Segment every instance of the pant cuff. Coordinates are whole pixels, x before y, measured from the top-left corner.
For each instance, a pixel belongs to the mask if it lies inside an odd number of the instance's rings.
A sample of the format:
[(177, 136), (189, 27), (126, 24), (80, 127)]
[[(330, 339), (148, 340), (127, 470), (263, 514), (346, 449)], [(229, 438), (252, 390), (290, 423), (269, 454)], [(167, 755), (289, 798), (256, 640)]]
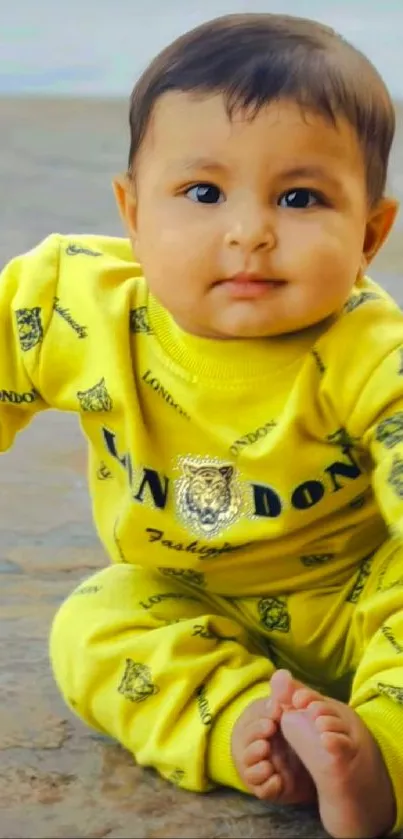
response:
[(378, 696), (359, 706), (355, 710), (372, 734), (380, 749), (395, 793), (396, 811), (396, 821), (393, 829), (393, 833), (400, 831), (403, 827), (403, 707), (384, 696)]

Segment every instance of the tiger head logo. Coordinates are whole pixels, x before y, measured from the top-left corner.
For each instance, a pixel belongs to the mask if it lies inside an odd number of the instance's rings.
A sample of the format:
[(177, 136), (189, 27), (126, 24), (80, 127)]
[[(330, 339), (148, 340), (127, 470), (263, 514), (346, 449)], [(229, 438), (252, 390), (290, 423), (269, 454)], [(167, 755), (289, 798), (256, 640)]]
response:
[(176, 498), (179, 515), (187, 526), (195, 532), (206, 537), (216, 535), (237, 521), (240, 515), (242, 507), (242, 495), (239, 487), (235, 481), (235, 471), (233, 465), (216, 465), (214, 461), (205, 461), (201, 464), (196, 461), (185, 460), (182, 465), (183, 475), (176, 483)]
[(130, 331), (133, 333), (141, 333), (150, 334), (152, 331), (148, 319), (148, 312), (146, 306), (141, 306), (130, 311)]
[(135, 662), (129, 658), (126, 661), (125, 671), (121, 682), (118, 688), (118, 692), (131, 701), (137, 703), (142, 702), (159, 692), (159, 688), (153, 683), (150, 668), (142, 663)]
[(278, 631), (286, 633), (290, 631), (291, 618), (287, 608), (287, 603), (285, 598), (272, 596), (261, 598), (257, 603), (260, 620), (264, 627), (270, 631)]
[(104, 377), (91, 388), (85, 391), (78, 391), (77, 396), (82, 410), (88, 412), (96, 412), (111, 411), (113, 406), (113, 402), (107, 390)]
[(41, 321), (41, 310), (39, 306), (32, 308), (24, 308), (16, 310), (16, 318), (18, 334), (21, 349), (25, 352), (29, 350), (38, 344), (43, 340), (43, 329)]
[(385, 447), (390, 449), (403, 441), (403, 412), (397, 412), (396, 414), (383, 420), (378, 426), (376, 430), (376, 440), (385, 445)]

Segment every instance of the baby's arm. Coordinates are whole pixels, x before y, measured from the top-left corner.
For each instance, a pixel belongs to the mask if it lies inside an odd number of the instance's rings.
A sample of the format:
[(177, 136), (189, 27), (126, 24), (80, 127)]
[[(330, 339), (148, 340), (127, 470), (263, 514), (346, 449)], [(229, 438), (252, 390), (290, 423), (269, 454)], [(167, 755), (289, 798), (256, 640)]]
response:
[(368, 466), (371, 470), (372, 484), (377, 504), (385, 521), (392, 541), (403, 550), (403, 326), (402, 328), (402, 345), (394, 348), (386, 355), (371, 374), (357, 399), (348, 424), (349, 435), (358, 440), (368, 456)]
[(52, 236), (33, 250), (12, 260), (0, 273), (0, 451), (5, 451), (11, 446), (17, 432), (27, 425), (34, 414), (48, 407), (41, 393), (41, 353), (46, 334), (47, 326), (52, 315), (58, 264), (58, 238)]

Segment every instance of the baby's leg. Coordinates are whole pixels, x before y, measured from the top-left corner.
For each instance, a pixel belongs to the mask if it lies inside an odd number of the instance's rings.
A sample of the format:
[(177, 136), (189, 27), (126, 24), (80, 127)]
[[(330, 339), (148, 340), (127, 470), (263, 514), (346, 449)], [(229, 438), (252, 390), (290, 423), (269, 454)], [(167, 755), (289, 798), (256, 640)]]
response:
[(360, 659), (352, 686), (350, 703), (376, 742), (383, 757), (394, 792), (396, 809), (394, 829), (401, 831), (403, 827), (403, 586), (403, 564), (401, 548), (389, 550), (387, 545), (373, 559), (369, 578), (356, 609), (355, 631)]
[(211, 781), (246, 790), (232, 759), (231, 740), (233, 726), (246, 707), (256, 700), (267, 697), (269, 681), (274, 669), (270, 661), (249, 648), (246, 633), (236, 621), (218, 613), (217, 603), (211, 604), (198, 591), (182, 587), (171, 577), (123, 564), (108, 567), (82, 583), (60, 608), (53, 625), (50, 646), (55, 678), (67, 703), (89, 724), (111, 735), (133, 753), (138, 763), (156, 768), (166, 778), (172, 778), (188, 789), (199, 791), (209, 789)]
[(358, 715), (351, 707), (322, 695), (293, 679), (287, 671), (279, 671), (272, 677), (272, 685), (280, 702), (282, 692), (284, 709), (281, 719), (281, 729), (286, 740), (299, 757), (315, 783), (322, 822), (327, 831), (338, 839), (369, 839), (384, 835), (394, 827), (396, 813), (395, 799), (393, 789), (381, 751), (370, 731)]
[(401, 548), (387, 545), (365, 563), (365, 584), (354, 587), (355, 600), (349, 599), (350, 623), (348, 642), (351, 656), (350, 663), (356, 670), (348, 706), (313, 691), (295, 680), (287, 672), (279, 671), (272, 677), (272, 690), (284, 708), (281, 720), (281, 729), (286, 740), (295, 751), (311, 775), (317, 788), (319, 808), (325, 828), (335, 837), (376, 837), (403, 829), (403, 564)]

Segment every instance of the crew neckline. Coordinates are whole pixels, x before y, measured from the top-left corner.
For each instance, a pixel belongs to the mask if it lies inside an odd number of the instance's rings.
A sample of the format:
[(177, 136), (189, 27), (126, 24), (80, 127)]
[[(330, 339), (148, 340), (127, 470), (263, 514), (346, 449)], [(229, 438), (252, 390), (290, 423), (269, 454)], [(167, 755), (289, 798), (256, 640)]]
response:
[(323, 323), (315, 325), (301, 332), (278, 336), (272, 338), (219, 340), (196, 336), (185, 331), (176, 323), (172, 317), (149, 292), (147, 301), (150, 327), (165, 355), (175, 364), (195, 377), (212, 380), (217, 379), (221, 380), (254, 379), (280, 374), (286, 368), (295, 363), (313, 347), (319, 335), (323, 333), (325, 327)]

